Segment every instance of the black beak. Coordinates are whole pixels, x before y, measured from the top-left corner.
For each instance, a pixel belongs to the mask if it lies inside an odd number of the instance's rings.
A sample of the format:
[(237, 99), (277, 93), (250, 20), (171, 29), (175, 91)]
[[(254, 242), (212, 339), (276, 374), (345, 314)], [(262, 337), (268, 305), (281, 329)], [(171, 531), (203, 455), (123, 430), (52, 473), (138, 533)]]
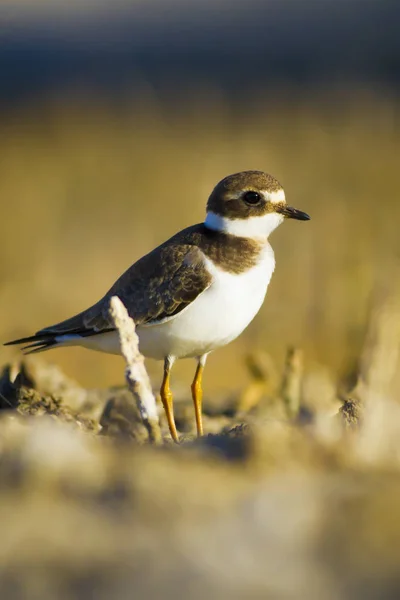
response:
[(277, 213), (278, 212), (283, 215), (287, 218), (289, 218), (306, 221), (306, 220), (310, 220), (310, 216), (306, 213), (294, 208), (290, 206), (285, 205), (277, 209)]

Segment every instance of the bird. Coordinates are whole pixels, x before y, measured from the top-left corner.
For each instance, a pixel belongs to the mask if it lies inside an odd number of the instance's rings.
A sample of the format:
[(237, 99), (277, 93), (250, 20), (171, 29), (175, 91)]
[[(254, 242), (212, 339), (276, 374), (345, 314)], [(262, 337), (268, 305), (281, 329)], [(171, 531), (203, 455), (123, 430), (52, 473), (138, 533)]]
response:
[(28, 344), (21, 349), (27, 353), (35, 353), (58, 347), (77, 346), (114, 354), (120, 354), (119, 337), (109, 315), (109, 304), (111, 297), (118, 296), (135, 322), (140, 351), (144, 356), (163, 361), (164, 366), (160, 394), (171, 437), (178, 444), (179, 438), (174, 417), (173, 398), (170, 381), (171, 368), (177, 359), (192, 358), (196, 360), (195, 374), (191, 386), (197, 434), (203, 436), (202, 409), (203, 388), (202, 383), (204, 369), (208, 355), (214, 350), (231, 342), (250, 324), (262, 305), (275, 267), (274, 253), (269, 242), (269, 236), (285, 219), (310, 220), (309, 215), (287, 204), (283, 187), (274, 177), (264, 171), (244, 171), (227, 176), (214, 187), (207, 201), (205, 220), (182, 230), (138, 260), (122, 274), (103, 297), (92, 306), (69, 319), (40, 330), (34, 335), (11, 341), (4, 345)]

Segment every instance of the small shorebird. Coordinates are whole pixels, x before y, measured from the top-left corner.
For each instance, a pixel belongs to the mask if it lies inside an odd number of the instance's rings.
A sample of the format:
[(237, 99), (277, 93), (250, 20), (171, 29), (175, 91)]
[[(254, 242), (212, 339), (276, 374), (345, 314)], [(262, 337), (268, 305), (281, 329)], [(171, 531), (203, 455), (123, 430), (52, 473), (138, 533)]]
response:
[(211, 351), (232, 341), (247, 327), (261, 307), (275, 266), (274, 253), (268, 241), (270, 233), (286, 218), (309, 220), (307, 214), (287, 205), (282, 187), (274, 177), (259, 171), (246, 171), (228, 176), (218, 183), (208, 199), (205, 223), (193, 225), (181, 231), (136, 262), (122, 275), (101, 300), (88, 309), (65, 321), (38, 331), (35, 335), (9, 342), (5, 345), (29, 343), (22, 349), (32, 353), (63, 346), (81, 346), (91, 349), (116, 354), (120, 353), (118, 335), (111, 323), (108, 312), (110, 298), (115, 295), (121, 299), (136, 324), (140, 350), (145, 356), (164, 361), (164, 375), (160, 392), (172, 439), (178, 441), (173, 409), (173, 399), (170, 387), (170, 371), (175, 359), (191, 357), (197, 359), (197, 366), (191, 388), (198, 435), (202, 435), (202, 375), (207, 356)]

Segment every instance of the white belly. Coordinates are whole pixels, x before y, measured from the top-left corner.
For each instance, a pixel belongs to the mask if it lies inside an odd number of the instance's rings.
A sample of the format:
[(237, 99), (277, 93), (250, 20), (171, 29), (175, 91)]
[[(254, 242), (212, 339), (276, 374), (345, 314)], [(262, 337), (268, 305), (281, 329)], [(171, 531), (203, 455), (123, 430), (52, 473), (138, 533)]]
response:
[(242, 275), (231, 274), (215, 268), (211, 262), (207, 264), (214, 277), (214, 283), (195, 300), (192, 304), (173, 319), (162, 324), (141, 328), (139, 334), (141, 349), (144, 354), (156, 358), (162, 358), (169, 354), (178, 358), (200, 356), (228, 343), (237, 337), (247, 326), (258, 312), (263, 302), (274, 266), (273, 250), (269, 248), (267, 255), (258, 265)]
[[(257, 265), (242, 275), (228, 273), (217, 268), (209, 260), (206, 264), (213, 276), (213, 284), (184, 310), (170, 320), (159, 324), (137, 327), (139, 339), (140, 349), (145, 356), (157, 359), (163, 359), (168, 355), (176, 358), (195, 357), (209, 352), (232, 341), (243, 331), (256, 315), (262, 305), (275, 264), (272, 248), (268, 243)], [(119, 353), (119, 346), (117, 334), (113, 332), (82, 339), (82, 344), (89, 348), (112, 353)]]

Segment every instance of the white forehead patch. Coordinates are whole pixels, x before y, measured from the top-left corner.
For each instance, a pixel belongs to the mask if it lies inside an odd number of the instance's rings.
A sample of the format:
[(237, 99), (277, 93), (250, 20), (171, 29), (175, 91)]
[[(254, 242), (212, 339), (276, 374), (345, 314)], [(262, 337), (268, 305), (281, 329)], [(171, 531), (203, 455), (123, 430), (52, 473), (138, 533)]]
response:
[(279, 203), (286, 202), (284, 190), (280, 188), (280, 190), (272, 192), (266, 191), (263, 192), (264, 196), (272, 203)]

